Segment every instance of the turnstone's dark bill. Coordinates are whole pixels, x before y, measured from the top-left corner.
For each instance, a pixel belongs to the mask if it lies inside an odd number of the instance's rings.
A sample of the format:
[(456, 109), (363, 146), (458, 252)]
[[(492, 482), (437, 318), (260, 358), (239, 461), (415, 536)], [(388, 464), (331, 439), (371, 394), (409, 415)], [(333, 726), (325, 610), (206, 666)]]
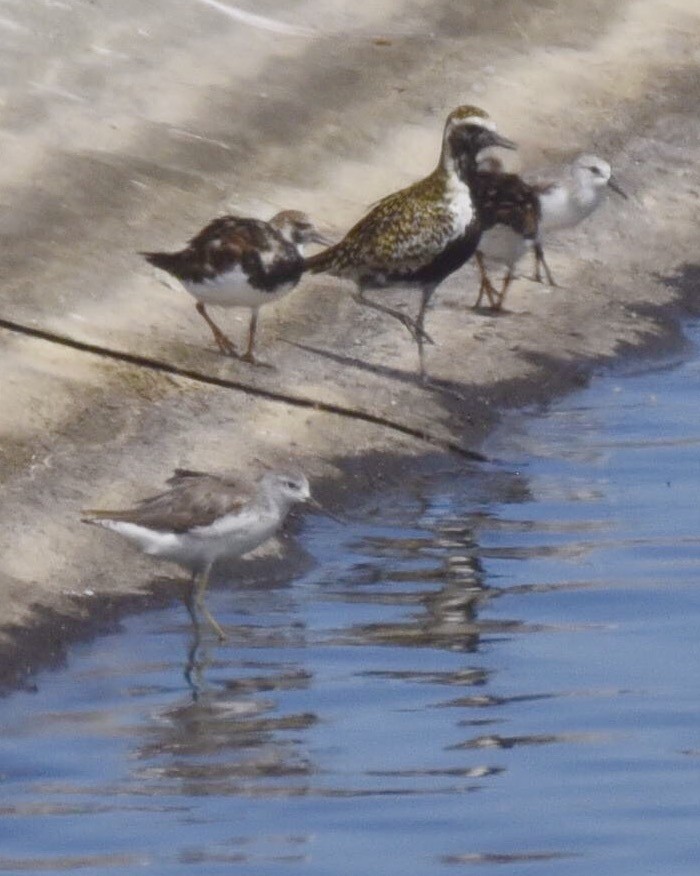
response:
[[(480, 289), (474, 308), (479, 306), (485, 293), (493, 310), (500, 310), (513, 277), (515, 265), (529, 247), (536, 243), (541, 212), (539, 197), (535, 189), (516, 174), (506, 173), (499, 159), (490, 157), (479, 161), (478, 172), (474, 178), (473, 191), (482, 227), (482, 235), (476, 255), (476, 259), (480, 274)], [(494, 262), (505, 265), (507, 269), (500, 292), (495, 289), (489, 277), (488, 270)]]
[[(409, 331), (418, 344), (421, 377), (425, 378), (423, 343), (431, 340), (424, 330), (425, 313), (435, 289), (451, 273), (461, 267), (477, 247), (480, 230), (470, 188), (469, 175), (480, 150), (494, 146), (515, 149), (515, 144), (498, 134), (493, 123), (482, 109), (462, 105), (449, 114), (445, 125), (440, 159), (437, 167), (428, 177), (383, 199), (336, 244), (305, 261), (305, 268), (315, 273), (324, 272), (351, 279), (357, 284), (356, 301), (398, 319)], [(366, 297), (367, 291), (384, 287), (393, 284), (411, 284), (421, 289), (421, 302), (417, 318), (413, 320), (403, 313)]]
[(243, 490), (240, 484), (228, 478), (204, 473), (178, 469), (167, 483), (172, 486), (169, 490), (142, 501), (133, 508), (125, 510), (93, 510), (84, 512), (83, 522), (98, 525), (124, 536), (146, 554), (173, 562), (189, 570), (193, 577), (192, 599), (195, 610), (200, 609), (220, 639), (225, 639), (225, 634), (204, 603), (204, 596), (212, 567), (218, 561), (240, 557), (261, 545), (277, 532), (294, 504), (304, 502), (316, 503), (311, 499), (309, 483), (303, 474), (278, 472), (264, 473), (253, 490)]
[[(554, 175), (535, 174), (524, 177), (538, 193), (541, 207), (540, 236), (546, 236), (549, 232), (574, 227), (586, 218), (602, 203), (609, 188), (627, 200), (627, 195), (614, 177), (609, 163), (596, 155), (583, 154)], [(555, 284), (542, 255), (541, 239), (535, 245), (536, 270), (535, 279), (542, 282), (540, 266), (543, 266), (550, 286)]]
[[(150, 263), (177, 278), (188, 292), (197, 300), (196, 309), (208, 324), (220, 351), (255, 365), (254, 349), (259, 307), (281, 299), (295, 288), (303, 272), (303, 245), (312, 242), (328, 245), (329, 241), (316, 229), (306, 214), (293, 210), (285, 210), (274, 216), (269, 222), (229, 215), (215, 219), (192, 238), (183, 250), (171, 253), (159, 252), (141, 253)], [(251, 310), (247, 349), (244, 354), (239, 356), (233, 343), (207, 313), (206, 304), (226, 307), (245, 307)]]

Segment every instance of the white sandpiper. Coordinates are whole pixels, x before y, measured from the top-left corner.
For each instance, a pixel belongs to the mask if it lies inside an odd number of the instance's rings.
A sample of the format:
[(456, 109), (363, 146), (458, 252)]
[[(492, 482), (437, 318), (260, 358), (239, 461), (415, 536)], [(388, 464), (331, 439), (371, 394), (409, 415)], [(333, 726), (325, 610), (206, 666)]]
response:
[(627, 200), (627, 195), (617, 181), (608, 162), (593, 154), (582, 154), (554, 175), (546, 176), (541, 173), (530, 176), (526, 174), (524, 178), (538, 192), (541, 208), (538, 240), (534, 243), (535, 261), (535, 280), (542, 282), (540, 267), (544, 268), (548, 284), (556, 285), (545, 261), (542, 249), (542, 240), (550, 232), (574, 227), (591, 215), (603, 201), (609, 188)]

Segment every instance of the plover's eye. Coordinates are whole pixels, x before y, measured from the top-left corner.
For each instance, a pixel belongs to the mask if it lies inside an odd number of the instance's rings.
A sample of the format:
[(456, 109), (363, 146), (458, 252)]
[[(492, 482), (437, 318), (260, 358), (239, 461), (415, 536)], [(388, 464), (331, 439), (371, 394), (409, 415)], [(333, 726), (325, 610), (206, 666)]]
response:
[(590, 166), (589, 169), (593, 174), (600, 176), (602, 176), (602, 172), (599, 167), (595, 166)]

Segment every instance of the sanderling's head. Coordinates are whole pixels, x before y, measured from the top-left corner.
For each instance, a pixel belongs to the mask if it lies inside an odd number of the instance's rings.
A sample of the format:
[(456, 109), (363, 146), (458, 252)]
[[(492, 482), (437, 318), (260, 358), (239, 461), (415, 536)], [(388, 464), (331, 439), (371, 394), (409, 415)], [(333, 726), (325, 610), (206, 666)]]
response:
[(590, 154), (584, 154), (577, 157), (573, 164), (573, 174), (583, 186), (588, 188), (601, 189), (607, 186), (625, 199), (628, 197), (613, 175), (610, 164), (598, 156)]

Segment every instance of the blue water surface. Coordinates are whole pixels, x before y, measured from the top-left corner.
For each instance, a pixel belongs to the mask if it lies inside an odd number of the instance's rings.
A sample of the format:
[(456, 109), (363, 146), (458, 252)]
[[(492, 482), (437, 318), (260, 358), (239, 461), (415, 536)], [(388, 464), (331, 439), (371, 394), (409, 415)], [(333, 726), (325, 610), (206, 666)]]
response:
[(211, 874), (231, 872), (309, 876), (411, 876), (458, 871), (567, 876), (691, 876), (700, 868), (700, 691), (697, 641), (700, 624), (700, 326), (689, 326), (690, 345), (676, 360), (599, 376), (587, 389), (539, 411), (509, 414), (485, 449), (500, 463), (464, 471), (448, 460), (443, 471), (395, 479), (381, 494), (359, 499), (344, 525), (317, 515), (306, 517), (299, 539), (314, 561), (309, 572), (279, 585), (256, 579), (214, 589), (208, 604), (232, 636), (223, 646), (206, 636), (198, 644), (182, 604), (126, 619), (119, 632), (73, 649), (65, 668), (40, 674), (37, 693), (17, 692), (0, 702), (0, 872)]

